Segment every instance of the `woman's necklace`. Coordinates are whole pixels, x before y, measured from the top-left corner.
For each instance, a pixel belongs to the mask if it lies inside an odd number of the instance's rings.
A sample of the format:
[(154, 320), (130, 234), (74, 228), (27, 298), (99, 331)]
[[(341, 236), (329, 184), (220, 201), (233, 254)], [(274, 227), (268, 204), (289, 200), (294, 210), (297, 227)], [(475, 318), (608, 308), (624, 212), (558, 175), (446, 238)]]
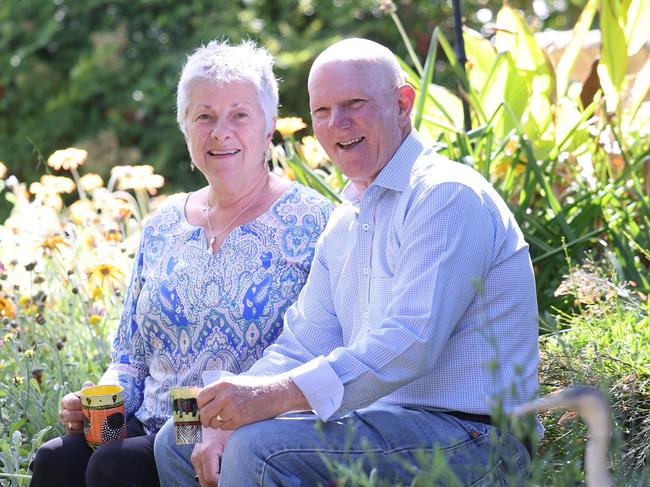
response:
[(263, 191), (259, 190), (255, 197), (232, 219), (227, 225), (217, 232), (213, 230), (210, 219), (210, 212), (214, 208), (210, 206), (209, 199), (209, 193), (206, 201), (208, 205), (202, 210), (206, 215), (207, 224), (211, 235), (207, 238), (208, 242), (207, 248), (211, 249), (219, 236), (225, 232), (238, 219), (256, 202), (262, 192)]

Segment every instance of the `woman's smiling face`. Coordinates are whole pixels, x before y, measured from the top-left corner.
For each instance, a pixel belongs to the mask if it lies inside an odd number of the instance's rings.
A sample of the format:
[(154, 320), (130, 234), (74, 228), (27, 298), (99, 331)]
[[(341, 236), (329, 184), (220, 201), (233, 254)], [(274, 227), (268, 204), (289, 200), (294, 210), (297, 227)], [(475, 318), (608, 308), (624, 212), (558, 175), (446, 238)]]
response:
[(248, 81), (237, 81), (221, 84), (205, 79), (196, 79), (190, 83), (188, 108), (186, 113), (187, 143), (192, 161), (209, 181), (237, 180), (258, 177), (266, 170), (265, 161), (265, 152), (269, 146), (273, 132), (265, 133), (265, 118), (256, 87)]

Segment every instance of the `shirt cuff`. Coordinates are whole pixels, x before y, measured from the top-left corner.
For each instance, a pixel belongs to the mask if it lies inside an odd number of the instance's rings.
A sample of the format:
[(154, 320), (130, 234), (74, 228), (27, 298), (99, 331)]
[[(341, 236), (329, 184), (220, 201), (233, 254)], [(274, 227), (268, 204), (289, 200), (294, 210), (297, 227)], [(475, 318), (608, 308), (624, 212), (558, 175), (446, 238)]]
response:
[(229, 371), (219, 370), (207, 370), (202, 373), (203, 386), (205, 387), (215, 382), (221, 378), (234, 375), (236, 375)]
[(301, 391), (314, 411), (323, 421), (327, 421), (339, 408), (342, 402), (344, 391), (344, 387), (342, 382), (329, 363), (322, 355), (296, 368), (289, 372), (289, 376)]

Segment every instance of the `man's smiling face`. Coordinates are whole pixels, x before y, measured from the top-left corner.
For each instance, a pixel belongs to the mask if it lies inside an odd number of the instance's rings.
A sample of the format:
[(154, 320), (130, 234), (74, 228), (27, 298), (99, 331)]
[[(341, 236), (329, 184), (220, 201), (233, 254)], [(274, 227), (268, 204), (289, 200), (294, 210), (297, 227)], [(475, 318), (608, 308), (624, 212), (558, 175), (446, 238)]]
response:
[(334, 61), (318, 65), (311, 74), (309, 82), (310, 108), (314, 133), (332, 160), (359, 189), (363, 190), (371, 183), (395, 152), (410, 129), (409, 119), (410, 108), (405, 111), (402, 87), (392, 86), (384, 71), (376, 65), (366, 61)]

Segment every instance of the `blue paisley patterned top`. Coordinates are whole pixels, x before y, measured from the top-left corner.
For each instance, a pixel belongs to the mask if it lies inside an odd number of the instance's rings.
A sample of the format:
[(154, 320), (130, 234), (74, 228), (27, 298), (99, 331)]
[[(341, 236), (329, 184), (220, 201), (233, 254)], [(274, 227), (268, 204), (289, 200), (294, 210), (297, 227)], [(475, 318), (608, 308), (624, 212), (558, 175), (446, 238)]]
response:
[(135, 414), (150, 432), (156, 432), (171, 415), (170, 387), (178, 385), (201, 385), (201, 373), (205, 370), (226, 370), (237, 373), (247, 370), (262, 354), (264, 349), (276, 339), (282, 328), (284, 312), (296, 299), (307, 278), (317, 241), (334, 206), (313, 190), (293, 183), (264, 214), (232, 231), (214, 255), (208, 250), (204, 230), (189, 224), (183, 215), (187, 195), (172, 195), (145, 223), (127, 295), (113, 346), (112, 362), (100, 383), (119, 383), (124, 387), (127, 417)]

